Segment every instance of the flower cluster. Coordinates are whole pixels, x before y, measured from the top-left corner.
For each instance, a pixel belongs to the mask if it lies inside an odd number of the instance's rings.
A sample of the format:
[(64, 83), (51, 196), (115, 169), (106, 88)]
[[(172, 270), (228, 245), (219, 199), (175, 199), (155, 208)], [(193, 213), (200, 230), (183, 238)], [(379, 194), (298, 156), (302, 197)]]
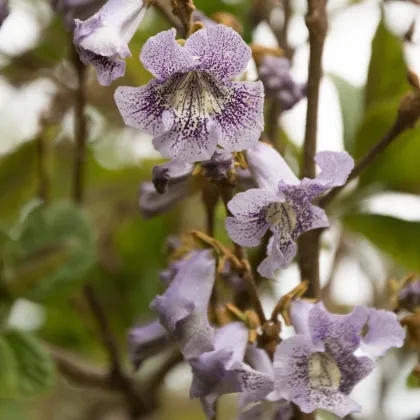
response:
[(288, 110), (294, 107), (300, 100), (306, 96), (307, 84), (297, 84), (292, 78), (290, 74), (290, 63), (288, 59), (284, 57), (277, 57), (269, 55), (265, 55), (259, 68), (258, 71), (260, 78), (263, 83), (267, 97), (280, 103), (282, 110)]
[[(345, 152), (319, 152), (315, 158), (321, 172), (313, 179), (298, 179), (279, 153), (259, 140), (263, 127), (264, 85), (268, 96), (281, 102), (282, 110), (291, 109), (305, 94), (305, 86), (294, 83), (290, 76), (288, 60), (266, 56), (258, 70), (263, 82), (235, 81), (244, 71), (251, 57), (251, 50), (238, 33), (229, 27), (208, 20), (206, 28), (195, 31), (185, 40), (176, 40), (175, 28), (150, 37), (143, 47), (139, 60), (154, 77), (146, 86), (116, 88), (115, 101), (125, 124), (152, 134), (154, 148), (170, 160), (153, 168), (151, 182), (141, 184), (139, 203), (142, 213), (148, 217), (163, 213), (175, 203), (197, 191), (216, 191), (216, 201), (222, 196), (231, 214), (226, 220), (226, 228), (231, 239), (241, 246), (255, 247), (269, 231), (268, 254), (257, 269), (263, 277), (274, 278), (277, 269), (287, 267), (296, 255), (296, 239), (309, 230), (328, 227), (327, 214), (312, 202), (327, 190), (344, 184), (353, 168), (353, 159)], [(267, 323), (262, 315), (252, 326), (238, 309), (238, 319), (208, 319), (209, 306), (217, 277), (236, 291), (244, 291), (245, 279), (252, 271), (240, 252), (235, 255), (214, 238), (209, 238), (210, 249), (198, 249), (196, 244), (186, 247), (160, 276), (167, 290), (153, 300), (150, 306), (159, 319), (133, 329), (128, 333), (130, 357), (137, 368), (147, 356), (165, 347), (169, 341), (175, 342), (192, 371), (191, 397), (200, 399), (207, 418), (214, 418), (216, 400), (223, 394), (240, 393), (240, 420), (261, 419), (291, 420), (293, 403), (306, 413), (322, 408), (341, 416), (360, 411), (360, 406), (348, 396), (356, 384), (373, 370), (377, 358), (393, 347), (402, 347), (404, 332), (394, 313), (358, 306), (349, 315), (330, 314), (321, 302), (313, 303), (294, 299), (288, 311), (297, 335), (281, 341), (279, 324), (273, 329), (272, 346), (265, 350), (263, 340)], [(74, 41), (81, 60), (94, 65), (100, 85), (108, 85), (125, 73), (125, 59), (131, 55), (128, 45), (143, 18), (150, 1), (108, 0), (94, 15), (85, 20), (75, 20)], [(412, 283), (400, 292), (399, 299), (410, 307), (418, 305), (418, 283)], [(229, 201), (224, 194), (223, 186), (233, 187), (233, 179), (242, 190)]]
[(306, 179), (298, 180), (281, 156), (271, 147), (261, 142), (247, 151), (249, 167), (259, 187), (238, 194), (229, 202), (229, 208), (234, 217), (227, 218), (226, 227), (232, 240), (243, 246), (252, 247), (257, 246), (268, 230), (272, 231), (273, 235), (270, 239), (267, 252), (268, 256), (261, 264), (258, 269), (261, 275), (269, 278), (273, 278), (277, 269), (288, 266), (296, 254), (296, 247), (295, 240), (303, 233), (312, 229), (328, 226), (328, 218), (322, 209), (311, 204), (311, 201), (330, 188), (344, 184), (354, 165), (353, 160), (346, 152), (319, 152), (315, 159), (322, 171), (314, 180)]

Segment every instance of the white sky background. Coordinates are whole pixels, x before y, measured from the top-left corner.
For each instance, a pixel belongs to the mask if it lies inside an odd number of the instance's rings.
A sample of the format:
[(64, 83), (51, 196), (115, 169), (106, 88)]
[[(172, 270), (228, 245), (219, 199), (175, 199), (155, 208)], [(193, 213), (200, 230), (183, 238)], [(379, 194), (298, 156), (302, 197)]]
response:
[[(370, 56), (370, 46), (380, 15), (377, 1), (365, 1), (360, 5), (355, 5), (338, 12), (345, 2), (339, 0), (328, 0), (328, 7), (332, 15), (324, 56), (323, 64), (326, 73), (333, 73), (358, 86), (365, 84)], [(40, 113), (47, 104), (53, 88), (48, 81), (40, 81), (17, 91), (0, 78), (0, 134), (8, 133), (0, 140), (0, 154), (24, 139), (28, 139), (36, 133)], [(32, 17), (31, 11), (23, 1), (16, 0), (12, 14), (0, 30), (0, 51), (13, 55), (35, 43), (39, 34), (39, 25)], [(318, 138), (318, 150), (343, 150), (341, 114), (337, 95), (331, 80), (324, 79), (321, 86)], [(338, 302), (351, 305), (358, 303), (369, 303), (372, 298), (372, 288), (366, 275), (354, 259), (349, 258), (343, 261), (332, 289), (333, 296)], [(420, 414), (420, 392), (404, 390), (403, 383), (414, 361), (408, 361), (404, 372), (400, 372), (389, 394), (385, 411), (387, 418), (395, 420), (410, 420)], [(384, 194), (366, 202), (366, 208), (373, 212), (392, 215), (409, 220), (420, 220), (420, 198), (405, 194)], [(290, 42), (296, 49), (292, 73), (301, 82), (306, 80), (309, 51), (306, 43), (307, 31), (303, 17), (305, 0), (296, 0), (292, 1), (298, 14), (293, 19), (290, 26)], [(420, 7), (407, 2), (399, 1), (387, 4), (386, 15), (388, 25), (397, 35), (404, 35), (415, 17), (420, 25)], [(378, 385), (382, 373), (380, 368), (355, 390), (355, 397), (363, 407), (363, 413), (359, 418), (367, 418), (373, 415), (377, 409)], [(297, 106), (282, 117), (282, 123), (290, 137), (298, 144), (303, 144), (306, 107), (306, 101), (302, 101)], [(334, 249), (341, 230), (335, 226), (325, 239), (331, 250), (322, 252), (321, 272), (324, 283), (328, 277)], [(286, 292), (299, 281), (298, 268), (294, 265), (283, 273), (277, 287), (278, 296)], [(382, 261), (368, 243), (358, 244), (368, 256), (370, 264), (380, 278), (386, 276)], [(254, 40), (267, 45), (275, 45), (275, 40), (267, 25), (261, 24), (256, 31)], [(407, 59), (413, 70), (420, 74), (420, 47), (410, 45), (406, 49)], [(12, 322), (27, 327), (28, 311), (33, 313), (31, 306), (22, 306), (13, 312)], [(136, 143), (135, 155), (146, 156), (153, 153), (150, 143), (142, 139)], [(281, 13), (273, 16), (273, 22), (281, 21)], [(420, 43), (420, 28), (413, 37)], [(178, 374), (175, 379), (178, 388), (180, 379)], [(270, 309), (273, 302), (265, 302)], [(388, 368), (391, 363), (386, 359), (385, 363)]]

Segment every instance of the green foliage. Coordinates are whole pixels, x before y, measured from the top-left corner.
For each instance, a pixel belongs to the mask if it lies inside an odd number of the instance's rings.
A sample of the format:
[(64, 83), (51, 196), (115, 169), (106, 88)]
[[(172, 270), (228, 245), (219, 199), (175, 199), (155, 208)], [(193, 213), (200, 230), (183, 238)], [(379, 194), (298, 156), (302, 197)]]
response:
[[(418, 163), (418, 157), (420, 154), (420, 131), (413, 129), (405, 132), (396, 139), (391, 145), (387, 147), (363, 173), (360, 179), (362, 186), (373, 183), (381, 183), (386, 188), (398, 191), (416, 193), (420, 193), (420, 167)], [(355, 153), (355, 158), (357, 159), (366, 154), (368, 150), (380, 140), (390, 128), (397, 115), (398, 103), (398, 97), (394, 99), (377, 104), (371, 107), (366, 114), (365, 118), (356, 136)]]
[(44, 298), (50, 294), (75, 283), (79, 284), (83, 279), (96, 261), (96, 247), (95, 238), (89, 220), (84, 212), (70, 203), (59, 202), (49, 205), (43, 205), (36, 208), (28, 215), (23, 224), (18, 240), (20, 248), (20, 254), (12, 275), (8, 280), (7, 286), (10, 293), (15, 296), (23, 296), (27, 298), (38, 300)]
[(379, 102), (398, 97), (407, 92), (410, 88), (406, 78), (407, 72), (407, 67), (404, 58), (402, 41), (388, 30), (385, 25), (383, 17), (379, 24), (374, 38), (372, 44), (372, 51), (365, 93), (365, 105), (366, 109)]
[(32, 196), (35, 185), (36, 179), (34, 175), (36, 170), (36, 146), (34, 140), (21, 145), (9, 153), (0, 158), (0, 189), (2, 196), (0, 210), (0, 219), (3, 223), (7, 219), (15, 216), (20, 209)]
[(407, 270), (420, 271), (420, 261), (419, 257), (420, 251), (419, 239), (420, 231), (420, 222), (407, 221), (388, 216), (373, 214), (353, 214), (344, 217), (343, 222), (347, 228), (362, 234), (377, 247), (407, 269)]
[(413, 388), (415, 389), (420, 388), (420, 376), (417, 374), (411, 373), (407, 378), (406, 382), (406, 386), (409, 388)]
[(36, 398), (50, 391), (54, 385), (54, 365), (50, 356), (44, 348), (42, 344), (36, 337), (29, 333), (14, 330), (10, 330), (0, 336), (0, 398), (15, 399), (31, 399)]
[(355, 136), (358, 127), (363, 117), (363, 88), (355, 86), (338, 76), (333, 74), (329, 74), (330, 79), (333, 81), (337, 91), (340, 103), (343, 125), (343, 137), (345, 149), (350, 153), (354, 153), (354, 148)]

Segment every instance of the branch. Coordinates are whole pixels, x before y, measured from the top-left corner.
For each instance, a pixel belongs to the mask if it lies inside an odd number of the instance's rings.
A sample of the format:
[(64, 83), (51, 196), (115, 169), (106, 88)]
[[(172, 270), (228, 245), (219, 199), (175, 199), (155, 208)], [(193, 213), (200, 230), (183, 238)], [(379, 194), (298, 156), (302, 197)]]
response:
[[(309, 40), (310, 52), (308, 78), (308, 100), (306, 122), (305, 137), (303, 149), (303, 154), (302, 177), (314, 178), (316, 174), (315, 160), (314, 159), (316, 152), (318, 120), (319, 93), (322, 74), (322, 58), (324, 46), (328, 25), (325, 0), (308, 0), (308, 12), (306, 18), (306, 22), (309, 32)], [(301, 276), (301, 281), (309, 280), (308, 296), (314, 298), (320, 298), (319, 259), (319, 252), (320, 230), (313, 230), (304, 234), (300, 237), (298, 242), (299, 246), (298, 260)]]
[[(108, 353), (111, 365), (109, 377), (114, 387), (120, 390), (124, 395), (126, 399), (132, 419), (136, 419), (140, 415), (146, 412), (147, 408), (139, 396), (131, 380), (128, 379), (121, 368), (120, 357), (118, 350), (117, 342), (112, 332), (104, 311), (93, 289), (90, 285), (86, 285), (83, 290), (87, 301), (98, 325), (100, 334), (105, 348)], [(74, 202), (80, 205), (83, 204), (84, 198), (85, 174), (85, 163), (87, 136), (87, 121), (85, 116), (86, 98), (85, 92), (86, 74), (86, 67), (80, 60), (77, 52), (73, 45), (71, 45), (73, 62), (76, 69), (78, 80), (78, 86), (75, 95), (74, 128), (75, 144), (76, 148), (75, 153), (73, 196)]]
[[(251, 269), (245, 250), (238, 244), (234, 243), (235, 253), (236, 257), (241, 261), (245, 268), (243, 274), (243, 279), (247, 286), (248, 292), (253, 306), (257, 314), (262, 326), (266, 323), (266, 319), (258, 293), (256, 283), (252, 273)], [(228, 207), (228, 203), (233, 197), (233, 186), (227, 182), (220, 182), (219, 185), (221, 198), (225, 206), (226, 212), (228, 216), (232, 216), (232, 215)]]
[(330, 202), (342, 191), (349, 182), (356, 178), (375, 160), (377, 156), (391, 144), (407, 127), (403, 123), (402, 119), (398, 117), (384, 137), (370, 149), (368, 153), (356, 164), (348, 179), (346, 184), (340, 187), (337, 187), (331, 190), (323, 197), (319, 201), (319, 206), (323, 208), (327, 207)]
[(174, 27), (181, 36), (185, 37), (186, 33), (184, 27), (179, 19), (172, 13), (172, 9), (170, 5), (169, 4), (169, 0), (157, 0), (152, 4), (164, 18)]

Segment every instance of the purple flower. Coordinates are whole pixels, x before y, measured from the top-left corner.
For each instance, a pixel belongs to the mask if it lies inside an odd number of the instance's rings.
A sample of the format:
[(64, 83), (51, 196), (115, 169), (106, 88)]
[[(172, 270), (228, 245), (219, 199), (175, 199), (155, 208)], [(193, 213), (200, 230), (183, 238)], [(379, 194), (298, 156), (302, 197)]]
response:
[(232, 154), (222, 149), (216, 149), (211, 159), (207, 160), (201, 162), (201, 167), (203, 168), (205, 176), (209, 179), (218, 181), (229, 178), (228, 177), (229, 172), (233, 170), (234, 166), (234, 162)]
[(226, 325), (217, 331), (214, 343), (214, 350), (203, 353), (197, 358), (190, 361), (193, 373), (193, 380), (190, 392), (191, 398), (200, 397), (204, 411), (209, 419), (214, 417), (214, 403), (221, 395), (240, 391), (246, 403), (260, 401), (273, 390), (273, 381), (269, 376), (253, 369), (243, 362), (248, 340), (248, 331), (243, 324), (235, 322)]
[(276, 57), (269, 55), (265, 55), (259, 70), (260, 79), (263, 83), (267, 97), (279, 101), (283, 110), (288, 110), (294, 107), (306, 94), (306, 84), (299, 84), (295, 83), (290, 74), (290, 63), (288, 59), (283, 57)]
[[(156, 216), (167, 211), (179, 202), (201, 189), (198, 181), (199, 177), (192, 177), (192, 173), (195, 165), (177, 160), (173, 160), (154, 167), (152, 173), (152, 182), (145, 182), (140, 185), (138, 205), (144, 218)], [(226, 178), (229, 172), (233, 167), (233, 159), (231, 154), (221, 149), (217, 149), (210, 160), (201, 162), (204, 176), (209, 179), (221, 180)], [(245, 189), (249, 187), (251, 180), (250, 174), (248, 170), (236, 169), (239, 186)]]
[(8, 16), (10, 12), (9, 8), (9, 4), (8, 0), (0, 0), (0, 26), (2, 25), (4, 21)]
[(146, 10), (142, 0), (108, 0), (106, 4), (92, 16), (84, 21), (75, 19), (74, 42), (82, 62), (86, 64), (91, 64), (96, 68), (98, 82), (104, 86), (110, 85), (112, 81), (124, 75), (125, 71), (125, 62), (119, 58), (124, 59), (131, 56), (128, 44), (135, 33), (139, 25), (145, 14)]
[(305, 179), (299, 181), (279, 154), (271, 147), (263, 143), (259, 143), (247, 152), (249, 167), (260, 188), (252, 189), (238, 194), (229, 202), (228, 206), (234, 217), (227, 218), (226, 227), (232, 240), (243, 246), (250, 247), (257, 246), (262, 238), (269, 229), (273, 232), (273, 237), (268, 244), (268, 255), (258, 268), (259, 273), (268, 278), (273, 278), (276, 270), (285, 267), (290, 264), (296, 253), (296, 247), (295, 240), (303, 233), (312, 229), (328, 226), (328, 218), (322, 209), (311, 204), (311, 201), (331, 187), (343, 185), (354, 165), (353, 159), (345, 152), (321, 152), (317, 154), (315, 159), (322, 171), (315, 179)]
[[(388, 312), (358, 306), (349, 315), (338, 315), (327, 312), (322, 303), (313, 304), (302, 301), (295, 301), (291, 308), (291, 319), (297, 335), (280, 343), (274, 356), (275, 388), (279, 396), (298, 405), (303, 412), (308, 413), (320, 408), (330, 411), (341, 417), (353, 412), (360, 412), (360, 406), (348, 396), (356, 384), (373, 370), (374, 362), (371, 358), (354, 356), (355, 351), (361, 348), (373, 356), (381, 355), (390, 348), (403, 346), (404, 332), (394, 316)], [(361, 334), (367, 322), (368, 334), (363, 338)]]
[(145, 359), (155, 354), (164, 347), (167, 342), (167, 332), (158, 321), (152, 321), (150, 323), (136, 327), (130, 329), (128, 333), (128, 347), (130, 359), (136, 370), (137, 370)]
[(221, 24), (210, 28), (199, 30), (189, 37), (182, 47), (175, 39), (175, 29), (163, 32), (149, 39), (144, 46), (140, 57), (143, 64), (156, 78), (152, 80), (145, 86), (136, 88), (130, 87), (119, 87), (115, 94), (116, 103), (126, 124), (153, 134), (153, 145), (164, 157), (191, 162), (207, 160), (211, 158), (218, 144), (229, 152), (244, 150), (256, 143), (263, 127), (263, 87), (261, 82), (234, 82), (228, 81), (244, 70), (251, 56), (250, 49), (235, 31)]
[[(262, 419), (273, 420), (290, 420), (293, 415), (293, 410), (290, 404), (279, 396), (277, 392), (273, 390), (273, 391), (266, 395), (264, 399), (246, 411), (241, 413), (237, 420), (258, 420)], [(273, 365), (266, 351), (256, 347), (255, 345), (249, 345), (246, 354), (246, 359), (255, 370), (260, 372), (268, 377), (274, 385), (274, 372)], [(245, 394), (241, 399), (241, 406), (244, 407), (248, 402)]]
[(414, 281), (410, 281), (399, 291), (398, 298), (400, 306), (410, 311), (411, 312), (415, 312), (415, 308), (420, 307), (420, 280), (416, 280)]
[(207, 313), (208, 305), (215, 278), (215, 261), (210, 251), (198, 251), (188, 255), (189, 259), (183, 260), (174, 279), (170, 283), (165, 293), (161, 296), (155, 297), (150, 306), (152, 310), (158, 313), (160, 322), (174, 340), (178, 342), (182, 353), (186, 360), (199, 356), (203, 353), (213, 349), (214, 332), (208, 321)]

